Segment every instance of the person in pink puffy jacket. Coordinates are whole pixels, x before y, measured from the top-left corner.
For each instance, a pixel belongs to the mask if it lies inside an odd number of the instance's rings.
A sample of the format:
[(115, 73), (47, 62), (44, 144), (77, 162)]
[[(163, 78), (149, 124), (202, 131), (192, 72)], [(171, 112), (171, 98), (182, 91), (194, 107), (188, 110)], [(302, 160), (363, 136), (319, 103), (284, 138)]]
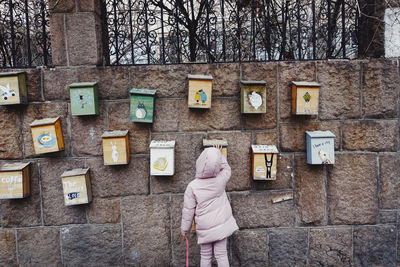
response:
[(181, 231), (183, 236), (186, 236), (190, 229), (194, 217), (197, 237), (200, 245), (201, 263), (201, 267), (211, 266), (212, 250), (214, 247), (214, 255), (218, 263), (219, 267), (229, 266), (227, 251), (227, 238), (234, 233), (238, 228), (236, 221), (233, 216), (231, 206), (226, 194), (225, 189), (227, 183), (231, 175), (231, 169), (225, 158), (221, 153), (221, 147), (215, 147), (211, 148), (206, 148), (201, 154), (196, 162), (196, 174), (195, 179), (188, 184), (184, 196), (184, 206), (182, 210), (182, 214)]

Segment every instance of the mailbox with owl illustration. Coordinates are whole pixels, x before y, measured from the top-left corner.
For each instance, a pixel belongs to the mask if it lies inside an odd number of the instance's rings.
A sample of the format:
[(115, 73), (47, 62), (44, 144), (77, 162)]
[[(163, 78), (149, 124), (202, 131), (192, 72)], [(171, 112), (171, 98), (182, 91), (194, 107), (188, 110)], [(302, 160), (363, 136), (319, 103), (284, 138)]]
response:
[(209, 139), (203, 139), (203, 147), (207, 148), (208, 147), (213, 147), (214, 145), (218, 145), (222, 147), (221, 153), (227, 158), (227, 148), (228, 144), (227, 140)]
[(65, 206), (84, 204), (90, 203), (92, 199), (92, 193), (90, 180), (89, 173), (89, 168), (84, 169), (76, 169), (64, 172), (61, 176), (62, 184), (63, 188), (64, 202)]
[(157, 90), (132, 88), (130, 91), (130, 121), (137, 122), (149, 123), (153, 123), (154, 111), (154, 101), (155, 95)]
[(28, 101), (26, 81), (26, 72), (11, 72), (9, 73), (0, 73), (0, 105), (26, 104)]
[(124, 165), (129, 163), (130, 154), (129, 147), (128, 130), (123, 131), (109, 131), (105, 132), (102, 136), (103, 149), (104, 165)]
[(276, 180), (277, 168), (277, 161), (279, 152), (276, 146), (272, 145), (252, 145), (252, 174), (254, 180)]
[(188, 75), (189, 90), (188, 95), (188, 108), (203, 108), (207, 109), (211, 108), (212, 90), (212, 83), (213, 77), (204, 75)]
[(83, 82), (79, 83), (74, 83), (69, 85), (70, 89), (71, 111), (72, 115), (82, 116), (83, 115), (99, 115), (98, 98), (98, 87), (97, 82)]
[(266, 113), (266, 81), (241, 81), (241, 113)]
[(30, 171), (29, 167), (30, 163), (15, 163), (5, 164), (0, 167), (0, 199), (15, 199), (24, 198), (30, 195)]
[(335, 159), (334, 156), (334, 141), (335, 135), (330, 131), (306, 131), (307, 153), (307, 164), (334, 164)]
[(64, 145), (60, 117), (54, 118), (48, 118), (44, 119), (36, 120), (30, 124), (35, 153), (40, 154), (60, 151), (64, 149)]
[(299, 115), (318, 115), (319, 92), (320, 88), (320, 84), (313, 82), (300, 82), (292, 81), (292, 114)]
[(175, 141), (157, 141), (153, 140), (150, 144), (150, 174), (154, 176), (170, 176), (174, 175), (174, 155)]

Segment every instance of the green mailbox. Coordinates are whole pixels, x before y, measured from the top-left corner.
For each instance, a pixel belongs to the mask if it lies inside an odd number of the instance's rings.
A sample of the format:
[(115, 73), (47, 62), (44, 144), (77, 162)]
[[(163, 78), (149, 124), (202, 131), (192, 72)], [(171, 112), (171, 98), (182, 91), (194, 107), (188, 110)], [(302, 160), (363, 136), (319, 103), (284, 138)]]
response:
[(130, 121), (137, 122), (149, 123), (153, 123), (154, 107), (154, 101), (155, 95), (157, 90), (132, 88), (130, 91)]
[(70, 85), (70, 91), (71, 109), (72, 115), (80, 116), (85, 115), (99, 115), (98, 98), (98, 87), (97, 82), (83, 82), (79, 83), (74, 83)]

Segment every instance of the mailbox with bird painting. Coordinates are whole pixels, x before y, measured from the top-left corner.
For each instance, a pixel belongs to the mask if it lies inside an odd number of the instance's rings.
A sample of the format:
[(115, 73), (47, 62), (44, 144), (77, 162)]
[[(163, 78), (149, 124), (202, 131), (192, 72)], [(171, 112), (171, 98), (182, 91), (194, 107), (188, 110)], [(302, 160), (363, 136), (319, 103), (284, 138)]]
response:
[(60, 117), (54, 118), (48, 118), (36, 120), (30, 124), (34, 148), (36, 154), (40, 154), (60, 151), (64, 149), (64, 144), (62, 131)]
[(228, 144), (227, 140), (211, 139), (203, 139), (203, 147), (207, 148), (208, 147), (212, 147), (216, 145), (218, 145), (222, 147), (221, 151), (222, 155), (224, 155), (226, 159), (227, 157), (227, 148)]
[(11, 163), (5, 164), (0, 167), (0, 199), (15, 199), (24, 198), (30, 195), (30, 162), (26, 163)]
[(307, 164), (334, 164), (335, 160), (334, 149), (334, 141), (335, 135), (330, 131), (306, 131), (307, 153)]
[(97, 82), (82, 82), (80, 83), (74, 83), (70, 85), (69, 84), (70, 90), (71, 111), (72, 115), (80, 116), (85, 115), (99, 115), (98, 98), (98, 87)]
[(129, 150), (129, 146), (128, 129), (123, 131), (109, 131), (105, 132), (102, 136), (103, 149), (104, 165), (124, 165), (129, 163), (130, 154)]
[(26, 80), (26, 72), (10, 72), (8, 73), (0, 73), (0, 105), (26, 104), (28, 102), (28, 98)]
[(320, 84), (315, 82), (308, 82), (292, 81), (292, 114), (299, 115), (318, 115), (319, 92), (320, 88)]
[(266, 81), (241, 81), (241, 113), (266, 113)]
[(64, 202), (65, 206), (84, 204), (90, 203), (92, 199), (92, 193), (90, 180), (89, 173), (89, 167), (84, 169), (76, 169), (64, 172), (61, 176), (62, 183), (63, 189)]
[(150, 144), (150, 174), (154, 176), (170, 176), (174, 175), (174, 157), (175, 141), (157, 141), (153, 140)]
[(188, 108), (202, 108), (209, 109), (211, 108), (212, 90), (212, 83), (213, 77), (205, 75), (188, 75), (189, 90), (188, 95)]
[(129, 91), (130, 93), (130, 121), (137, 122), (149, 123), (153, 123), (154, 111), (154, 101), (155, 95), (157, 90), (147, 89), (141, 89), (133, 88)]
[(276, 180), (277, 168), (277, 161), (279, 152), (276, 146), (272, 145), (252, 145), (252, 174), (254, 180)]

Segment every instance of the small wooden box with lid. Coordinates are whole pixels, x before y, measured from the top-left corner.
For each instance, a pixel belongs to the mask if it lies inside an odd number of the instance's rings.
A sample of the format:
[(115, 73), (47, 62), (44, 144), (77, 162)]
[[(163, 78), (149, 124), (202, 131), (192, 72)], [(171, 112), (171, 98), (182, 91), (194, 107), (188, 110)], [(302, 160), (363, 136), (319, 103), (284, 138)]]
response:
[(279, 152), (276, 146), (272, 145), (252, 145), (252, 174), (254, 180), (276, 180), (278, 152)]
[(60, 151), (64, 149), (64, 145), (62, 131), (61, 127), (60, 116), (55, 118), (48, 118), (44, 119), (36, 120), (30, 124), (35, 153), (40, 154)]
[(241, 81), (241, 113), (266, 113), (266, 81)]
[(69, 84), (70, 90), (71, 111), (72, 115), (80, 116), (85, 115), (99, 115), (98, 98), (98, 87), (97, 82), (82, 82), (80, 83), (74, 83), (70, 85)]
[(11, 72), (9, 73), (0, 73), (0, 105), (26, 104), (28, 101), (28, 97), (26, 81), (26, 72)]
[(24, 198), (30, 195), (30, 163), (13, 163), (9, 164), (5, 164), (0, 167), (0, 199), (15, 199)]
[(175, 141), (158, 141), (152, 140), (150, 144), (150, 174), (154, 176), (170, 176), (174, 175), (174, 159)]
[(153, 123), (154, 111), (154, 101), (155, 95), (157, 90), (132, 88), (129, 92), (130, 92), (130, 121), (137, 122), (149, 123)]
[(292, 114), (297, 115), (318, 115), (319, 96), (320, 84), (315, 82), (310, 82), (292, 81)]
[(90, 180), (89, 175), (89, 168), (84, 169), (76, 169), (64, 172), (61, 176), (63, 188), (64, 202), (65, 206), (84, 204), (91, 202), (92, 198), (92, 193)]
[(124, 130), (122, 131), (109, 131), (105, 132), (102, 136), (103, 150), (104, 165), (124, 165), (129, 163), (130, 156), (129, 143), (128, 130)]
[(189, 89), (188, 96), (188, 108), (198, 108), (209, 109), (211, 108), (212, 92), (212, 83), (213, 77), (205, 75), (188, 75), (188, 85)]

